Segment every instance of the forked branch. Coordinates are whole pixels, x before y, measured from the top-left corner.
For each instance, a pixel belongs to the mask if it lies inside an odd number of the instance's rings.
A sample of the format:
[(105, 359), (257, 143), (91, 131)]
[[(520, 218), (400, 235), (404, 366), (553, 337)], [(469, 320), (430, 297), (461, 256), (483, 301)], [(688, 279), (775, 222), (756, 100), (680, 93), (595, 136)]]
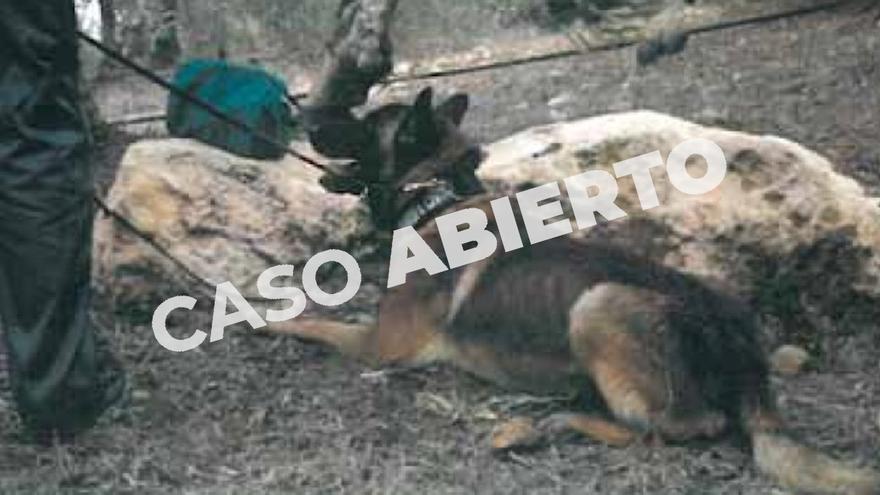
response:
[(320, 83), (310, 104), (319, 107), (353, 108), (366, 103), (370, 88), (389, 74), (393, 67), (393, 55), (389, 32), (398, 0), (342, 0), (338, 9), (338, 24), (328, 48), (330, 54)]

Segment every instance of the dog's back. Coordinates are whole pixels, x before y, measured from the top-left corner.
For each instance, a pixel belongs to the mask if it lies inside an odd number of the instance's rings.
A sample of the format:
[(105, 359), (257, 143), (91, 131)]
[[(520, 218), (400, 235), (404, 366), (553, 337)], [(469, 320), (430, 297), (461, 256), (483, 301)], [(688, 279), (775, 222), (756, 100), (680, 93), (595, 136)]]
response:
[[(643, 433), (674, 441), (716, 436), (732, 428), (744, 432), (751, 441), (758, 466), (792, 488), (823, 493), (880, 495), (880, 480), (874, 472), (849, 468), (786, 437), (769, 386), (767, 366), (758, 342), (758, 327), (752, 313), (738, 301), (711, 288), (697, 278), (632, 255), (620, 248), (563, 237), (503, 254), (433, 276), (423, 272), (410, 274), (406, 284), (390, 289), (381, 300), (376, 326), (351, 325), (324, 321), (296, 321), (275, 329), (333, 345), (345, 352), (385, 364), (416, 365), (444, 361), (504, 386), (544, 393), (560, 391), (596, 391), (611, 422), (582, 415), (569, 423), (574, 429), (611, 443), (621, 443)], [(390, 186), (380, 202), (371, 197), (371, 206), (390, 217), (411, 200), (402, 193), (404, 184), (442, 178), (466, 185), (475, 179), (471, 145), (455, 129), (466, 106), (453, 102), (433, 117), (429, 91), (421, 93), (411, 112), (395, 106), (391, 129), (378, 143), (385, 164), (371, 171), (361, 170), (361, 177), (380, 176)], [(444, 251), (436, 227), (429, 223), (418, 231), (436, 254)], [(490, 218), (490, 229), (497, 233), (488, 197), (478, 197), (455, 207), (481, 209)], [(426, 152), (417, 148), (427, 139)]]
[[(759, 381), (765, 380), (767, 371), (757, 340), (757, 325), (740, 302), (712, 290), (693, 277), (623, 252), (612, 246), (573, 239), (562, 238), (498, 256), (479, 268), (479, 277), (453, 317), (440, 331), (460, 346), (484, 346), (492, 349), (516, 370), (523, 369), (522, 362), (535, 359), (554, 360), (561, 363), (576, 361), (575, 348), (581, 346), (571, 329), (578, 318), (595, 325), (615, 314), (629, 314), (628, 318), (614, 317), (625, 328), (615, 329), (635, 336), (628, 344), (640, 347), (640, 354), (655, 356), (650, 361), (666, 358), (677, 374), (695, 375), (707, 383), (699, 384), (712, 398), (712, 403), (727, 410), (737, 407), (737, 396), (721, 390), (723, 384), (748, 375)], [(449, 292), (467, 276), (469, 267), (436, 276), (436, 285)], [(586, 295), (597, 291), (608, 304), (598, 309), (609, 316), (577, 309)], [(621, 362), (633, 373), (650, 362)], [(586, 376), (589, 366), (581, 362), (576, 365)], [(738, 383), (731, 383), (728, 389), (743, 389)], [(633, 293), (640, 294), (633, 308)]]

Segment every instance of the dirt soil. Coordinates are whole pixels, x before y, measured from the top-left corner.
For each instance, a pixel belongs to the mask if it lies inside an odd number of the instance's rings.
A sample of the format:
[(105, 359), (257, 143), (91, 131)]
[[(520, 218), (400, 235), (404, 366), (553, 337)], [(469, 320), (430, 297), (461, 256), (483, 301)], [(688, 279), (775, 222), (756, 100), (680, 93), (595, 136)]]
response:
[[(104, 419), (101, 426), (71, 445), (43, 449), (19, 442), (12, 413), (0, 411), (0, 493), (178, 493), (199, 494), (266, 493), (473, 493), (732, 494), (785, 493), (756, 471), (748, 455), (734, 438), (707, 445), (611, 448), (579, 439), (561, 442), (533, 452), (497, 457), (486, 449), (486, 437), (498, 419), (519, 413), (539, 415), (565, 407), (565, 400), (545, 401), (509, 394), (457, 372), (443, 368), (378, 376), (321, 348), (280, 337), (258, 336), (242, 328), (227, 330), (226, 339), (181, 356), (157, 346), (148, 323), (155, 305), (118, 306), (98, 292), (94, 321), (127, 366), (132, 388), (131, 404)], [(434, 81), (442, 91), (468, 91), (475, 101), (466, 126), (485, 142), (532, 125), (622, 110), (650, 108), (697, 121), (790, 138), (829, 156), (842, 172), (858, 178), (873, 194), (880, 192), (880, 27), (868, 14), (826, 14), (697, 36), (683, 54), (635, 71), (629, 50)], [(823, 366), (795, 378), (773, 380), (793, 429), (814, 446), (880, 468), (880, 376), (875, 365), (858, 372)], [(113, 132), (110, 146), (102, 151), (104, 190), (127, 137)], [(210, 307), (192, 315), (187, 328), (208, 327)], [(389, 89), (385, 97), (412, 93), (417, 86)], [(187, 291), (182, 287), (162, 288), (162, 298)]]

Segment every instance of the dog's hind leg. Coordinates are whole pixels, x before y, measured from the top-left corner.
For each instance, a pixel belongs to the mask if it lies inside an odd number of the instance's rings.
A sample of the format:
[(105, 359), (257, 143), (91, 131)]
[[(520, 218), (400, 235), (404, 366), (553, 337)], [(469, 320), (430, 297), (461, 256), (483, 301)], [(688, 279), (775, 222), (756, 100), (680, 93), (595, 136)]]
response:
[(572, 351), (599, 391), (608, 409), (615, 419), (646, 434), (652, 434), (669, 441), (684, 441), (700, 437), (714, 437), (725, 431), (727, 420), (722, 413), (708, 410), (694, 382), (670, 350), (670, 345), (665, 296), (651, 291), (615, 284), (602, 284), (585, 292), (570, 311), (570, 334)]
[(540, 421), (538, 427), (540, 431), (555, 435), (570, 433), (575, 433), (606, 444), (611, 446), (622, 447), (629, 445), (639, 437), (638, 432), (620, 423), (599, 416), (580, 413), (556, 413)]
[(490, 439), (493, 450), (500, 451), (530, 448), (548, 442), (554, 438), (568, 434), (582, 435), (592, 439), (612, 446), (621, 447), (629, 445), (639, 436), (637, 432), (613, 421), (601, 417), (577, 413), (555, 413), (537, 422), (530, 418), (524, 417), (517, 417), (500, 424), (494, 430)]

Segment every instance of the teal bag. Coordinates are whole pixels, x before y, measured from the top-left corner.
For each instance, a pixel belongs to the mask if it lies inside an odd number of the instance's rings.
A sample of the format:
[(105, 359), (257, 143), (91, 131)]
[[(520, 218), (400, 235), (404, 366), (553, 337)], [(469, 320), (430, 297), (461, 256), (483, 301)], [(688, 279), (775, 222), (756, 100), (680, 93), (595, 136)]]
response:
[(286, 152), (276, 144), (289, 145), (297, 125), (287, 101), (287, 87), (282, 80), (257, 67), (234, 65), (222, 60), (196, 59), (179, 68), (172, 82), (178, 88), (210, 104), (226, 115), (258, 131), (261, 135), (271, 139), (274, 143), (222, 121), (207, 111), (173, 94), (168, 99), (166, 123), (169, 133), (176, 137), (192, 138), (241, 156), (258, 159), (278, 159)]

